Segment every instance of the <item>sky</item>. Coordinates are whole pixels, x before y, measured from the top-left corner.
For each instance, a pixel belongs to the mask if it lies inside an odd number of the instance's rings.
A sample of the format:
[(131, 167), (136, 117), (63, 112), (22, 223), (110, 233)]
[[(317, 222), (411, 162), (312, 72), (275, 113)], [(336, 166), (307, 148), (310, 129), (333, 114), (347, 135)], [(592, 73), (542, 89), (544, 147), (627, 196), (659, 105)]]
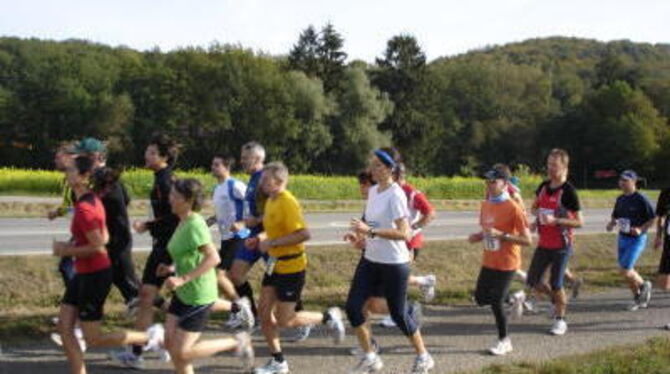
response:
[(430, 60), (440, 57), (456, 55), (475, 49), (538, 37), (563, 36), (597, 39), (603, 41), (626, 39), (637, 42), (670, 43), (670, 0), (464, 0), (460, 1), (384, 0), (337, 0), (333, 1), (303, 0), (181, 0), (48, 1), (44, 0), (0, 0), (0, 36), (31, 37), (55, 40), (84, 39), (113, 46), (121, 45), (140, 50), (158, 47), (164, 51), (191, 46), (207, 47), (213, 43), (234, 44), (275, 55), (287, 54), (303, 29), (311, 24), (318, 28), (330, 21), (345, 40), (344, 50), (349, 54), (349, 60), (360, 59), (370, 62), (382, 55), (389, 38), (402, 33), (414, 35)]

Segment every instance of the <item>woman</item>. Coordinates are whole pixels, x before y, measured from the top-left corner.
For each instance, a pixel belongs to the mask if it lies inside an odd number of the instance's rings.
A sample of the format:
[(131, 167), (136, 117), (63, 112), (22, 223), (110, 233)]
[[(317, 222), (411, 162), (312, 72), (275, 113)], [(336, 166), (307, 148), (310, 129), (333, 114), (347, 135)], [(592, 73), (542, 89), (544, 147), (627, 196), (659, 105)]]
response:
[(168, 198), (173, 212), (179, 219), (179, 224), (168, 244), (167, 249), (175, 265), (159, 264), (157, 271), (158, 277), (167, 277), (164, 284), (168, 290), (174, 291), (166, 319), (165, 345), (171, 356), (177, 374), (186, 374), (195, 373), (192, 364), (193, 359), (208, 357), (220, 352), (234, 350), (243, 360), (246, 367), (250, 366), (253, 360), (253, 352), (249, 334), (245, 332), (240, 333), (235, 336), (202, 341), (198, 341), (207, 321), (212, 305), (218, 300), (218, 291), (215, 267), (220, 263), (220, 257), (213, 243), (209, 229), (203, 217), (197, 213), (201, 208), (204, 199), (202, 183), (194, 179), (182, 179), (174, 182)]
[(351, 227), (354, 232), (366, 235), (365, 252), (356, 270), (349, 293), (346, 308), (347, 315), (352, 326), (355, 330), (361, 347), (365, 353), (358, 365), (353, 369), (351, 373), (365, 373), (381, 370), (383, 362), (373, 350), (370, 331), (366, 323), (365, 306), (369, 298), (381, 289), (387, 302), (391, 317), (401, 331), (407, 336), (417, 355), (411, 373), (426, 373), (434, 367), (434, 362), (426, 349), (416, 321), (408, 312), (407, 303), (407, 288), (410, 270), (410, 257), (406, 242), (410, 240), (412, 231), (408, 219), (407, 199), (401, 187), (393, 181), (393, 172), (400, 162), (399, 157), (393, 149), (383, 148), (375, 151), (370, 162), (370, 170), (377, 185), (370, 188), (365, 213), (366, 223), (358, 219), (352, 219)]
[(476, 287), (475, 298), (479, 306), (490, 305), (495, 318), (498, 334), (498, 340), (489, 351), (492, 355), (504, 355), (512, 351), (512, 345), (507, 333), (507, 320), (503, 306), (504, 299), (508, 292), (511, 280), (520, 267), (521, 263), (520, 245), (527, 246), (531, 244), (531, 235), (523, 208), (513, 201), (508, 191), (510, 175), (503, 170), (495, 168), (485, 174), (487, 185), (487, 199), (482, 203), (480, 218), (481, 231), (470, 235), (469, 239), (470, 243), (484, 242), (484, 248), (483, 261)]
[(154, 325), (146, 332), (122, 331), (103, 333), (101, 329), (101, 322), (104, 304), (112, 283), (111, 263), (105, 246), (109, 239), (102, 202), (89, 189), (93, 163), (89, 157), (79, 156), (66, 169), (67, 182), (74, 193), (76, 199), (71, 228), (72, 242), (53, 242), (53, 254), (58, 257), (66, 257), (71, 256), (75, 258), (75, 276), (67, 285), (60, 309), (58, 329), (70, 367), (70, 372), (74, 374), (86, 373), (82, 350), (75, 335), (75, 324), (79, 321), (87, 347), (100, 347), (121, 346), (127, 344), (141, 344), (151, 348), (157, 347), (162, 339), (163, 328), (159, 325)]

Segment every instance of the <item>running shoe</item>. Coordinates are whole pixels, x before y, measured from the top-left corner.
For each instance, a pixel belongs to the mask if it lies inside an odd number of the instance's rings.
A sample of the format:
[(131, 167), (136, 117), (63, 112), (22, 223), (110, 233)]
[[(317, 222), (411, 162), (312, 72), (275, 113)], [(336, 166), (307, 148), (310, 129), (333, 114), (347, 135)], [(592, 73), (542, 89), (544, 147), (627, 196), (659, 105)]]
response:
[(236, 302), (240, 309), (236, 314), (237, 318), (240, 322), (240, 328), (247, 330), (251, 330), (254, 326), (256, 321), (253, 313), (251, 307), (251, 303), (247, 297), (242, 297)]
[(387, 315), (381, 319), (378, 323), (379, 326), (381, 327), (388, 328), (392, 328), (397, 326), (390, 315)]
[(281, 363), (272, 358), (268, 362), (265, 366), (254, 369), (254, 374), (289, 374), (289, 368), (288, 364), (286, 360), (282, 361)]
[(124, 367), (138, 370), (142, 370), (144, 367), (144, 361), (142, 357), (136, 355), (130, 351), (112, 351), (109, 356), (111, 360)]
[(420, 285), (420, 290), (423, 296), (424, 302), (428, 302), (432, 301), (435, 297), (436, 283), (436, 276), (433, 274), (429, 274), (424, 277), (424, 284)]
[(652, 288), (652, 283), (649, 281), (644, 281), (640, 289), (640, 307), (645, 308), (647, 308), (651, 298)]
[(363, 374), (374, 373), (379, 371), (384, 367), (383, 362), (378, 354), (373, 354), (375, 355), (371, 357), (367, 355), (364, 355), (359, 362), (349, 373), (352, 374)]
[(163, 326), (157, 323), (151, 326), (147, 330), (148, 340), (146, 345), (143, 348), (144, 351), (150, 351), (159, 352), (163, 349), (165, 332)]
[(254, 352), (252, 344), (251, 337), (249, 333), (245, 331), (236, 334), (235, 338), (237, 341), (237, 346), (235, 351), (235, 355), (242, 361), (243, 367), (244, 372), (249, 372), (253, 368), (254, 356)]
[(409, 374), (425, 374), (434, 368), (435, 364), (433, 358), (428, 354), (423, 355), (418, 355), (416, 358), (412, 368)]
[(553, 335), (558, 336), (564, 335), (567, 331), (568, 327), (567, 324), (564, 319), (555, 319), (555, 320), (549, 332)]
[(513, 348), (510, 340), (509, 337), (507, 337), (501, 340), (496, 340), (495, 344), (489, 350), (490, 354), (498, 356), (505, 355), (508, 353), (512, 352)]
[[(365, 353), (362, 348), (361, 348), (357, 346), (349, 349), (349, 353), (354, 356), (363, 356)], [(378, 355), (378, 353), (379, 355), (381, 350), (379, 345), (375, 338), (371, 338), (371, 345), (374, 353)]]
[(334, 342), (337, 344), (341, 343), (344, 339), (346, 332), (340, 308), (336, 307), (331, 307), (326, 312), (329, 316), (327, 326), (332, 330)]
[(524, 303), (526, 300), (526, 296), (524, 291), (519, 291), (514, 294), (512, 298), (513, 300), (511, 311), (511, 316), (514, 318), (520, 318), (523, 314)]
[(292, 335), (288, 336), (285, 341), (292, 342), (300, 342), (304, 341), (308, 339), (314, 326), (312, 325), (307, 325), (303, 326), (300, 326), (293, 329), (293, 331)]

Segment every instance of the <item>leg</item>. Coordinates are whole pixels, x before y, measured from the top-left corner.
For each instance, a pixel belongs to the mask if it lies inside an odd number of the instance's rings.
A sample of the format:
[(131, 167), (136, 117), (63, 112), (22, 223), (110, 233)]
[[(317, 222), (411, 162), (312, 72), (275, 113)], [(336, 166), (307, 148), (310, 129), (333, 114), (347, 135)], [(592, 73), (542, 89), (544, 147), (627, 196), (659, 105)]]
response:
[(133, 331), (115, 331), (107, 333), (103, 333), (101, 327), (101, 322), (99, 321), (82, 321), (80, 323), (85, 340), (88, 346), (93, 347), (113, 347), (134, 344), (145, 345), (148, 341), (148, 336), (145, 332)]
[(281, 352), (278, 328), (278, 324), (274, 314), (275, 305), (278, 303), (276, 296), (275, 288), (271, 286), (264, 286), (261, 290), (261, 295), (259, 301), (259, 310), (261, 322), (261, 329), (265, 338), (271, 353), (276, 354)]
[(383, 265), (382, 272), (385, 296), (391, 316), (393, 320), (401, 331), (406, 335), (413, 346), (417, 354), (425, 354), (426, 350), (416, 321), (409, 315), (406, 304), (407, 300), (407, 290), (409, 274), (410, 270), (408, 264)]
[(233, 304), (229, 301), (224, 299), (218, 298), (214, 303), (212, 307), (212, 311), (215, 312), (227, 312), (231, 311), (232, 305)]
[(233, 283), (229, 277), (228, 271), (219, 269), (217, 271), (217, 280), (219, 288), (224, 297), (229, 300), (237, 300), (239, 297), (236, 291)]
[(85, 374), (86, 372), (84, 361), (84, 357), (74, 332), (75, 326), (78, 319), (78, 310), (75, 306), (66, 304), (61, 304), (60, 308), (59, 317), (58, 330), (62, 340), (64, 349), (70, 368), (70, 373), (75, 374)]
[[(140, 283), (135, 272), (130, 246), (129, 248), (109, 249), (110, 257), (112, 257), (113, 277), (113, 283), (119, 290), (123, 297), (126, 304), (139, 296), (139, 287)], [(114, 256), (110, 254), (115, 253)]]
[(572, 252), (572, 248), (569, 248), (558, 251), (554, 251), (552, 254), (551, 272), (550, 279), (552, 294), (552, 300), (555, 306), (556, 318), (564, 318), (566, 313), (567, 305), (567, 297), (565, 293), (563, 285), (564, 281), (564, 276), (566, 272), (567, 265)]
[(369, 298), (373, 293), (374, 286), (378, 275), (375, 271), (375, 265), (362, 258), (357, 267), (352, 281), (347, 299), (345, 310), (351, 325), (355, 330), (360, 345), (365, 353), (373, 353), (373, 348), (371, 342), (371, 336), (369, 328), (366, 324), (365, 305)]
[(230, 274), (231, 280), (235, 287), (235, 291), (239, 297), (247, 297), (250, 302), (252, 311), (256, 316), (258, 313), (253, 294), (253, 290), (247, 279), (247, 275), (253, 264), (245, 260), (239, 259), (235, 259), (230, 270)]

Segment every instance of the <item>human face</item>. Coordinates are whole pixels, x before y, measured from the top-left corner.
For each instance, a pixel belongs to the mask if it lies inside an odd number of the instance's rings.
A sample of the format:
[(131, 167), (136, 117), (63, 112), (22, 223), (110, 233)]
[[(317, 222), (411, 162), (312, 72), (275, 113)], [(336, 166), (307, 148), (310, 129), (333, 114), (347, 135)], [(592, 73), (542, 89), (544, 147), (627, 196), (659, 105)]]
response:
[(363, 199), (367, 199), (369, 190), (373, 184), (366, 182), (362, 183), (359, 183), (359, 187), (360, 193)]
[(369, 162), (369, 170), (372, 175), (373, 179), (379, 183), (391, 180), (392, 176), (392, 172), (390, 168), (383, 163), (377, 157), (373, 155)]
[(183, 195), (182, 195), (173, 187), (170, 191), (169, 197), (169, 201), (171, 208), (172, 214), (179, 215), (185, 212), (188, 212), (191, 208), (191, 203), (185, 199)]
[(89, 173), (80, 174), (78, 170), (72, 162), (71, 164), (66, 167), (64, 171), (65, 171), (66, 179), (69, 186), (73, 190), (82, 186), (87, 186), (89, 179)]
[(553, 156), (549, 156), (547, 159), (547, 172), (549, 179), (556, 180), (561, 179), (567, 176), (567, 165), (565, 165), (559, 157)]
[(486, 182), (487, 191), (489, 196), (491, 196), (495, 197), (499, 196), (503, 193), (507, 183), (505, 180), (501, 179), (487, 179)]
[(286, 183), (276, 178), (272, 175), (264, 173), (261, 179), (261, 187), (263, 192), (270, 196), (275, 196), (284, 189)]
[(217, 157), (215, 157), (212, 161), (211, 167), (211, 171), (214, 177), (218, 179), (222, 179), (227, 177), (230, 173), (228, 168), (226, 168), (226, 167), (221, 159)]
[(253, 151), (248, 150), (244, 150), (241, 154), (240, 162), (242, 166), (246, 173), (251, 174), (255, 171), (255, 168), (259, 162), (259, 159), (257, 155), (253, 153)]
[(157, 146), (152, 144), (146, 147), (144, 158), (145, 158), (145, 166), (153, 170), (158, 170), (163, 165), (167, 163), (167, 158), (160, 155), (159, 151)]
[(73, 163), (73, 159), (74, 159), (73, 155), (66, 153), (67, 152), (58, 151), (54, 156), (54, 160), (55, 168), (60, 171), (65, 171), (67, 167), (71, 165)]
[(624, 193), (628, 194), (634, 192), (636, 189), (636, 181), (633, 179), (624, 178), (620, 178), (618, 182), (619, 187)]

